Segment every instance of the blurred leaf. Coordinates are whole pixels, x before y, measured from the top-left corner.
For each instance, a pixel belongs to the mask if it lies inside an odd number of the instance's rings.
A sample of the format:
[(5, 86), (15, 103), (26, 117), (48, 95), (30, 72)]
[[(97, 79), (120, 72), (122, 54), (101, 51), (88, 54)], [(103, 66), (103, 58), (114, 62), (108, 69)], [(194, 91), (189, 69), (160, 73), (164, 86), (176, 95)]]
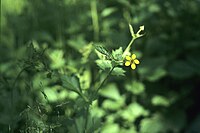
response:
[(108, 7), (110, 8), (106, 8), (102, 11), (101, 15), (102, 17), (106, 17), (109, 16), (117, 10), (117, 8), (113, 7)]
[(167, 61), (166, 57), (162, 57), (163, 56), (159, 57), (153, 58), (148, 58), (142, 61), (141, 60), (141, 64), (138, 68), (138, 70), (139, 74), (143, 77), (141, 78), (148, 79), (150, 81), (154, 81), (158, 80), (164, 76), (166, 75), (166, 70), (164, 69), (164, 65), (165, 66)]
[(156, 4), (152, 4), (150, 5), (148, 11), (149, 9), (149, 12), (155, 13), (160, 11), (160, 9), (159, 5)]
[(93, 48), (92, 43), (90, 43), (84, 47), (82, 48), (84, 49), (80, 49), (80, 53), (81, 53), (83, 57), (82, 58), (82, 62), (85, 63), (89, 60), (90, 59), (88, 59), (90, 54), (91, 54)]
[(166, 107), (170, 105), (170, 101), (166, 98), (162, 96), (158, 95), (155, 95), (151, 100), (152, 104), (156, 106), (166, 106)]
[(53, 51), (49, 54), (49, 55), (52, 62), (51, 67), (54, 69), (58, 69), (64, 66), (65, 62), (65, 59), (63, 57), (64, 54), (62, 50), (55, 50)]
[(116, 110), (115, 111), (121, 108), (124, 104), (124, 98), (123, 97), (117, 101), (112, 100), (108, 99), (104, 100), (102, 106), (104, 109), (109, 110), (114, 110), (112, 111)]
[(126, 128), (124, 128), (124, 129), (120, 127), (120, 133), (138, 133), (135, 127), (134, 126), (130, 126), (132, 127), (128, 129)]
[(159, 133), (163, 131), (167, 131), (167, 129), (163, 123), (164, 119), (158, 114), (156, 114), (151, 118), (146, 118), (141, 121), (141, 123), (140, 128), (141, 126), (140, 132), (143, 133)]
[(100, 94), (103, 96), (117, 101), (118, 100), (121, 98), (120, 94), (116, 85), (117, 84), (108, 84), (108, 85), (104, 87), (100, 90)]
[(155, 81), (163, 77), (167, 74), (166, 70), (159, 68), (155, 70), (153, 74), (146, 78), (150, 81)]
[(112, 123), (106, 123), (102, 128), (101, 133), (117, 133), (118, 132), (120, 128), (118, 124)]
[(91, 80), (91, 71), (88, 69), (87, 69), (83, 70), (83, 71), (79, 76), (80, 81), (80, 85), (83, 90), (89, 89), (91, 82), (92, 78)]
[(87, 44), (88, 44), (84, 38), (84, 36), (80, 35), (78, 36), (74, 37), (76, 38), (71, 38), (71, 39), (67, 41), (69, 42), (67, 42), (69, 46), (70, 46), (74, 49), (79, 52), (83, 47), (84, 46)]
[(140, 132), (143, 133), (159, 133), (165, 131), (180, 132), (180, 131), (184, 126), (186, 121), (185, 117), (185, 113), (182, 112), (184, 111), (180, 111), (176, 110), (176, 112), (172, 112), (169, 114), (165, 116), (162, 116), (162, 115), (158, 113), (154, 114), (151, 118), (146, 118), (141, 121), (141, 128)]
[(134, 122), (136, 118), (138, 118), (140, 116), (146, 116), (150, 113), (148, 111), (143, 108), (140, 104), (136, 103), (133, 103), (129, 105), (123, 110), (122, 110), (120, 114), (122, 118), (130, 122)]
[(144, 93), (145, 89), (145, 87), (143, 83), (136, 81), (134, 81), (130, 84), (125, 84), (125, 89), (129, 91), (133, 94), (135, 95), (139, 95), (143, 93)]
[(187, 62), (183, 61), (178, 61), (174, 62), (169, 66), (168, 73), (173, 77), (182, 79), (192, 77), (190, 76), (194, 75), (194, 70)]

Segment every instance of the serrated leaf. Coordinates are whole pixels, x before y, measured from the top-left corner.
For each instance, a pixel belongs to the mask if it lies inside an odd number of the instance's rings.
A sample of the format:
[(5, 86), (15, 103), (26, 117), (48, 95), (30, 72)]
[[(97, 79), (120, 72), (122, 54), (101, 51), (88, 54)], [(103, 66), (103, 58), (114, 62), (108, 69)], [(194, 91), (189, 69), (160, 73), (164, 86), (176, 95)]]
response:
[(119, 61), (123, 61), (123, 56), (122, 58), (123, 50), (121, 46), (120, 48), (112, 51), (112, 56), (115, 60)]
[(117, 67), (115, 67), (111, 74), (117, 76), (125, 76), (125, 72), (127, 72), (121, 68)]
[(97, 65), (103, 70), (110, 69), (112, 66), (111, 61), (107, 60), (103, 60), (99, 59), (100, 60), (96, 60)]
[(63, 75), (62, 77), (61, 75), (61, 79), (63, 87), (64, 87), (69, 90), (76, 92), (81, 92), (80, 84), (79, 81), (78, 77), (74, 76)]
[(100, 45), (95, 45), (95, 49), (102, 54), (108, 56), (106, 57), (111, 57), (110, 53), (102, 46)]

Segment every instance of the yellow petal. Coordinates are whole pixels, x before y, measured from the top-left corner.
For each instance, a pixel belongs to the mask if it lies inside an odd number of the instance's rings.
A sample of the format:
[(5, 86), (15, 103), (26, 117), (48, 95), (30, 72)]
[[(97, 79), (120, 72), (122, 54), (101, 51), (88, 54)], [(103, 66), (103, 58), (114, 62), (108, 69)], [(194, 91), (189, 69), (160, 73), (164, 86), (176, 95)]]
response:
[(136, 57), (136, 55), (134, 54), (132, 54), (132, 59), (133, 61)]
[(138, 59), (135, 59), (134, 62), (135, 64), (139, 64), (140, 63)]
[(136, 69), (136, 65), (133, 63), (131, 66), (131, 67), (133, 70)]
[(126, 61), (125, 64), (125, 66), (130, 66), (131, 62), (130, 61)]
[(130, 61), (131, 59), (131, 57), (130, 56), (126, 56), (126, 60)]

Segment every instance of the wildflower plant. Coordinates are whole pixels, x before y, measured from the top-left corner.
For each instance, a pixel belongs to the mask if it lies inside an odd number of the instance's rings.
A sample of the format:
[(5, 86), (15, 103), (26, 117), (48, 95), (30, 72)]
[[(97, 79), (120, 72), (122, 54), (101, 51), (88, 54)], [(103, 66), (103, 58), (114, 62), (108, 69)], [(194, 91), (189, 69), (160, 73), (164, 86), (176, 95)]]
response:
[[(132, 38), (130, 42), (124, 51), (123, 51), (122, 47), (119, 48), (111, 52), (101, 45), (94, 45), (95, 51), (99, 58), (96, 62), (100, 69), (100, 72), (99, 72), (101, 78), (94, 83), (90, 85), (89, 89), (85, 90), (82, 89), (80, 83), (79, 78), (75, 75), (72, 76), (64, 75), (61, 76), (62, 86), (78, 94), (79, 96), (78, 100), (75, 102), (77, 103), (76, 107), (78, 112), (82, 112), (82, 115), (76, 118), (75, 118), (74, 122), (79, 125), (76, 126), (82, 126), (81, 127), (81, 129), (77, 129), (77, 127), (73, 127), (73, 125), (69, 130), (72, 132), (76, 132), (75, 129), (80, 131), (81, 132), (93, 132), (97, 130), (101, 126), (99, 118), (97, 118), (90, 113), (90, 108), (98, 98), (98, 95), (100, 90), (110, 75), (120, 76), (124, 76), (125, 75), (125, 71), (122, 66), (131, 66), (132, 69), (136, 69), (136, 65), (140, 63), (138, 59), (136, 59), (136, 55), (133, 53), (131, 57), (131, 47), (134, 41), (138, 38), (143, 37), (141, 36), (145, 35), (140, 32), (144, 30), (144, 26), (140, 26), (140, 29), (135, 34), (132, 27), (129, 23), (129, 27), (131, 34)], [(102, 72), (106, 72), (106, 76), (105, 73)]]
[(123, 65), (127, 66), (131, 66), (131, 67), (133, 70), (136, 69), (136, 65), (138, 65), (140, 63), (138, 59), (136, 59), (136, 54), (133, 53), (131, 56), (131, 47), (134, 41), (138, 38), (142, 37), (145, 34), (141, 34), (142, 31), (144, 31), (144, 26), (140, 26), (139, 31), (138, 29), (137, 33), (134, 33), (133, 27), (129, 24), (129, 27), (132, 38), (130, 42), (124, 51), (123, 51), (121, 46), (119, 49), (115, 50), (112, 51), (112, 54), (106, 50), (107, 49), (100, 45), (96, 46), (95, 47), (96, 50), (98, 55), (101, 55), (99, 60), (96, 61), (97, 65), (103, 70), (107, 69), (106, 68), (110, 69), (110, 71), (114, 71), (112, 72), (118, 71), (117, 75), (124, 75), (124, 71), (125, 72), (122, 68), (119, 68), (119, 66), (123, 66)]

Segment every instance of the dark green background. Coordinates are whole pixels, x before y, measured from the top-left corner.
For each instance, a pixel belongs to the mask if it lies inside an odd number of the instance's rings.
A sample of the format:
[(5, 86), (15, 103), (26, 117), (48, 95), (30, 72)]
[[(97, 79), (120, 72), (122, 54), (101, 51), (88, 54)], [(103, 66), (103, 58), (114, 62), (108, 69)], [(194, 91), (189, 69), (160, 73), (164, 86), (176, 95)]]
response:
[[(132, 47), (132, 51), (136, 53), (141, 63), (135, 71), (127, 67), (123, 67), (126, 71), (125, 76), (121, 77), (111, 76), (102, 89), (100, 93), (99, 101), (94, 104), (90, 112), (101, 120), (102, 124), (98, 125), (100, 132), (107, 133), (133, 133), (137, 132), (146, 133), (177, 133), (181, 132), (192, 133), (198, 133), (200, 130), (200, 115), (199, 113), (200, 89), (200, 0), (142, 0), (78, 0), (1, 0), (1, 25), (0, 60), (0, 132), (4, 133), (9, 132), (9, 124), (11, 128), (10, 131), (19, 132), (37, 132), (40, 128), (44, 132), (74, 132), (72, 121), (76, 119), (81, 126), (82, 119), (76, 113), (76, 108), (82, 104), (77, 101), (77, 95), (56, 84), (56, 79), (50, 77), (53, 72), (72, 74), (80, 74), (83, 88), (87, 89), (89, 85), (93, 83), (99, 69), (95, 63), (97, 57), (92, 49), (92, 44), (101, 44), (110, 51), (122, 47), (124, 50), (131, 39), (128, 23), (132, 24), (136, 32), (141, 24), (145, 26), (145, 36), (135, 41)], [(36, 51), (29, 45), (32, 41)], [(17, 76), (24, 67), (24, 71), (17, 78)]]

